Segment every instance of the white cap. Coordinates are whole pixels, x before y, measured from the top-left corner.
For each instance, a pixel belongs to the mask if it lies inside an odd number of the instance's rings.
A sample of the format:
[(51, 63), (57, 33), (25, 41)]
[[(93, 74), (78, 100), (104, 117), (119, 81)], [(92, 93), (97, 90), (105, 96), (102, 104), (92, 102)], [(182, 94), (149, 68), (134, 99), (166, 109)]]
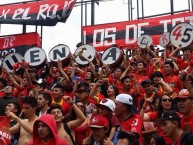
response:
[(116, 100), (115, 98), (116, 101), (130, 105), (134, 104), (133, 103), (133, 99), (130, 95), (126, 94), (118, 94), (120, 95), (116, 96)]
[(111, 100), (106, 98), (102, 100), (101, 100), (99, 104), (100, 105), (106, 106), (107, 107), (112, 111), (116, 110), (115, 109), (115, 103)]

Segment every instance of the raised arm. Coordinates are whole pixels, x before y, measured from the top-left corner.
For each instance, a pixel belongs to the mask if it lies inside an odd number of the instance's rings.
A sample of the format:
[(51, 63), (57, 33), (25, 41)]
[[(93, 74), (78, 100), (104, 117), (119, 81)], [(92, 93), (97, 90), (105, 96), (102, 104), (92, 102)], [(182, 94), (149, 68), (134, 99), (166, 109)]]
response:
[[(6, 113), (8, 117), (11, 117), (12, 118), (19, 123), (20, 127), (21, 125), (23, 129), (27, 132), (32, 135), (33, 133), (33, 127), (29, 125), (26, 121), (27, 120), (23, 120), (16, 116), (14, 113), (7, 111), (7, 113)], [(15, 128), (13, 125), (13, 128), (10, 128), (10, 132), (12, 133), (16, 133), (14, 132), (18, 130), (18, 129), (17, 125)]]
[(64, 71), (63, 69), (61, 60), (58, 60), (57, 63), (58, 70), (63, 78), (68, 82), (66, 83), (70, 83), (70, 80), (68, 76)]
[(63, 96), (64, 101), (71, 105), (73, 110), (75, 111), (77, 117), (76, 120), (69, 121), (67, 124), (70, 130), (73, 130), (82, 124), (86, 119), (86, 118), (82, 111), (76, 106), (72, 100), (73, 99), (69, 96)]

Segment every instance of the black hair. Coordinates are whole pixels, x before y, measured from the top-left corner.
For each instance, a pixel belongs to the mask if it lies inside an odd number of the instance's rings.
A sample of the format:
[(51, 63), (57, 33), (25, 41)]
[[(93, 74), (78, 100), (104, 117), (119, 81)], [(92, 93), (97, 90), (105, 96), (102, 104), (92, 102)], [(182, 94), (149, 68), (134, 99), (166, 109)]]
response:
[(151, 103), (150, 104), (150, 105), (152, 109), (153, 110), (152, 104), (153, 105), (155, 105), (157, 100), (161, 101), (160, 100), (161, 97), (157, 95), (156, 94), (154, 98), (153, 96), (153, 99)]
[(64, 92), (65, 87), (62, 85), (58, 83), (56, 85), (55, 84), (53, 88), (57, 88), (61, 89), (62, 92)]
[(94, 71), (86, 71), (91, 73), (91, 81), (94, 81), (95, 76), (93, 72)]
[(172, 69), (174, 69), (174, 65), (172, 61), (168, 61), (166, 60), (164, 64), (164, 65), (168, 64)]
[(151, 135), (151, 138), (154, 138), (156, 142), (156, 145), (166, 145), (165, 140), (159, 135), (155, 133)]
[(64, 115), (64, 111), (62, 109), (61, 105), (57, 104), (52, 104), (54, 105), (51, 105), (47, 112), (49, 114), (51, 114), (52, 110), (57, 109), (61, 110), (63, 117)]
[(161, 105), (162, 99), (163, 96), (167, 96), (171, 98), (172, 99), (172, 103), (171, 110), (173, 110), (173, 99), (169, 96), (164, 94), (164, 95), (161, 96), (159, 101), (158, 110), (157, 109), (158, 114), (158, 118), (161, 118), (163, 111), (163, 106)]
[(5, 79), (4, 78), (0, 78), (0, 81), (3, 85), (3, 87), (7, 86), (7, 83)]
[(38, 103), (35, 97), (27, 96), (29, 97), (25, 97), (23, 100), (23, 104), (28, 104), (32, 107), (34, 108), (35, 106), (36, 108)]
[(131, 134), (125, 131), (120, 131), (118, 136), (118, 140), (121, 139), (127, 139), (128, 143), (128, 145), (139, 145), (139, 143), (136, 136), (133, 134)]
[(117, 86), (113, 84), (108, 86), (112, 86), (113, 90), (114, 88), (115, 94), (115, 98), (118, 94), (119, 96), (119, 90)]
[(142, 63), (145, 68), (147, 66), (145, 62), (143, 61), (139, 61), (138, 60), (137, 65), (140, 63)]
[(15, 113), (17, 117), (18, 116), (20, 115), (21, 108), (19, 104), (19, 101), (18, 103), (14, 101), (10, 101), (7, 105), (9, 104), (13, 104), (14, 105), (14, 109), (16, 109), (18, 111)]
[(153, 72), (150, 76), (150, 79), (153, 83), (153, 79), (155, 76), (160, 77), (164, 79), (164, 78), (163, 74), (159, 71), (157, 71)]
[(122, 85), (126, 79), (130, 79), (131, 80), (130, 76), (124, 76), (121, 80)]
[(182, 49), (183, 52), (187, 50), (188, 50), (192, 51), (190, 47), (186, 47)]
[(49, 101), (48, 104), (50, 107), (52, 100), (50, 94), (47, 92), (40, 92), (38, 95), (42, 94), (44, 99)]
[(123, 66), (120, 66), (115, 69), (120, 69), (122, 73), (126, 70), (125, 69)]

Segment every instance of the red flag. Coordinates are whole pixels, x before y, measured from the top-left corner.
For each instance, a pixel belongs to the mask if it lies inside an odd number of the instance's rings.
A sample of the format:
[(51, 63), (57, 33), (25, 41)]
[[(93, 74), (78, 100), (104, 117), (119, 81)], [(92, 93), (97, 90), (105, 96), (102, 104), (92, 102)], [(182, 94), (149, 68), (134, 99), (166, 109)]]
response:
[(8, 117), (6, 116), (0, 116), (0, 121), (1, 119), (0, 124), (0, 145), (9, 145), (11, 142), (11, 136), (9, 130), (10, 126), (10, 122)]

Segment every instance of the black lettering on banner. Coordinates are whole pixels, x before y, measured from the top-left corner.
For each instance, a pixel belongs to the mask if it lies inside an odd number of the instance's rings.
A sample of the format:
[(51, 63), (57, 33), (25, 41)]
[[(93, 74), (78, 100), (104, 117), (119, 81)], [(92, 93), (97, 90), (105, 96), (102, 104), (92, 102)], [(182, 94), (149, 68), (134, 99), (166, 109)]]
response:
[(148, 40), (146, 43), (145, 39), (146, 41), (146, 37), (143, 37), (141, 41), (141, 45), (142, 44), (147, 46), (148, 44)]
[(66, 53), (65, 48), (62, 48), (62, 52), (57, 49), (55, 50), (53, 50), (53, 59), (56, 60), (57, 59), (57, 55), (59, 55), (61, 58), (66, 57)]
[(12, 58), (16, 64), (18, 61), (18, 60), (14, 54), (12, 57)]
[[(31, 57), (31, 63), (38, 62), (41, 60), (39, 59), (35, 59), (41, 57), (39, 55), (38, 51), (39, 53), (39, 50), (34, 50), (36, 51), (30, 51), (30, 57), (31, 55), (30, 59)], [(38, 53), (38, 54), (34, 54), (37, 53)]]
[(9, 61), (10, 60), (6, 60), (5, 62), (7, 66), (11, 71), (13, 68)]
[[(13, 68), (9, 60), (6, 60), (5, 62), (9, 69), (12, 70), (13, 70)], [(15, 63), (19, 62), (15, 55), (13, 55), (12, 58)]]
[(189, 42), (191, 38), (191, 36), (188, 32), (193, 30), (189, 28), (188, 28), (186, 28), (183, 35), (186, 36), (186, 39), (184, 38), (183, 37), (181, 41), (185, 43)]
[(116, 48), (112, 48), (109, 52), (105, 57), (103, 60), (107, 60), (107, 58), (112, 57), (114, 61), (115, 60), (116, 62)]

